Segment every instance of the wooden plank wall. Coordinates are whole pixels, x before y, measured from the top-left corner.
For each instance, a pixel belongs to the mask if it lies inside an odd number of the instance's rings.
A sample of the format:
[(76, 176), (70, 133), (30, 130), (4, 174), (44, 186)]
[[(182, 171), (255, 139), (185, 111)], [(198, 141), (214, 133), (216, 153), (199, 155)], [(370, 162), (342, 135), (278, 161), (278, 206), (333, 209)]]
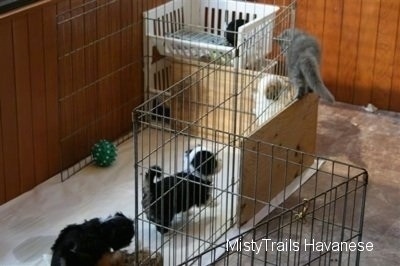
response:
[(25, 11), (8, 16), (2, 15), (0, 19), (0, 48), (2, 52), (2, 58), (0, 62), (0, 194), (0, 203), (6, 202), (42, 182), (60, 170), (60, 154), (58, 148), (58, 120), (56, 116), (58, 112), (57, 100), (57, 79), (55, 31), (55, 7), (44, 5), (39, 8), (33, 8), (29, 12)]
[[(263, 208), (265, 207), (265, 202), (270, 202), (290, 184), (301, 173), (313, 164), (315, 158), (306, 154), (311, 154), (315, 154), (317, 126), (318, 106), (318, 99), (314, 94), (309, 94), (301, 101), (295, 101), (258, 130), (253, 132), (249, 138), (243, 140), (242, 161), (247, 162), (242, 165), (242, 180), (240, 189), (240, 193), (243, 197), (240, 200), (240, 219), (239, 223), (242, 225), (250, 219)], [(301, 154), (294, 150), (299, 150), (305, 153)], [(290, 130), (295, 127), (297, 130)]]
[(138, 1), (122, 0), (118, 1), (102, 0), (95, 1), (71, 0), (64, 0), (57, 3), (57, 25), (58, 55), (60, 116), (61, 126), (60, 131), (62, 162), (63, 169), (72, 165), (87, 155), (94, 143), (103, 138), (113, 140), (130, 131), (132, 127), (131, 122), (131, 110), (143, 101), (142, 49), (142, 19), (141, 12), (138, 12)]
[[(321, 70), (325, 83), (335, 96), (338, 101), (359, 105), (364, 105), (371, 103), (381, 109), (400, 112), (400, 74), (398, 70), (400, 66), (400, 44), (398, 40), (400, 36), (400, 0), (353, 0), (349, 1), (341, 0), (297, 0), (296, 26), (305, 30), (319, 38), (323, 50)], [(291, 0), (259, 0), (259, 2), (282, 4), (288, 4)]]
[(0, 205), (28, 190), (90, 154), (90, 146), (99, 139), (104, 138), (112, 140), (131, 131), (131, 110), (143, 101), (142, 48), (142, 9), (157, 5), (159, 1), (150, 1), (144, 5), (142, 0), (45, 0), (0, 16), (0, 48), (2, 52), (0, 63)]

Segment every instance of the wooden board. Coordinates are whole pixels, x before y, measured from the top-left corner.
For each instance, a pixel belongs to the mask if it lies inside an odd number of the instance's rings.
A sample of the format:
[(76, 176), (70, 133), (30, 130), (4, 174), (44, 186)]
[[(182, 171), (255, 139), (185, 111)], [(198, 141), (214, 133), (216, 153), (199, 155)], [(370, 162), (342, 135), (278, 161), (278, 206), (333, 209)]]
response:
[(315, 154), (315, 148), (318, 105), (318, 97), (314, 94), (309, 94), (301, 100), (294, 102), (260, 126), (252, 128), (250, 135), (245, 136), (241, 134), (254, 118), (252, 113), (253, 95), (256, 84), (251, 81), (257, 73), (232, 71), (227, 68), (217, 68), (210, 67), (204, 68), (180, 62), (173, 65), (173, 76), (176, 85), (169, 91), (171, 100), (166, 102), (171, 108), (172, 128), (203, 138), (218, 142), (227, 143), (227, 138), (235, 136), (242, 140), (241, 198), (240, 207), (240, 224), (245, 223), (288, 185), (309, 166), (314, 162), (314, 157), (305, 155), (298, 151)]
[(0, 43), (0, 48), (4, 54), (1, 61), (0, 59), (0, 79), (2, 82), (0, 89), (1, 108), (0, 112), (1, 118), (0, 120), (2, 124), (1, 129), (2, 147), (2, 165), (0, 177), (1, 177), (0, 189), (1, 193), (0, 196), (2, 203), (7, 200), (19, 195), (21, 185), (18, 160), (19, 160), (18, 139), (18, 126), (16, 112), (16, 101), (15, 78), (14, 80), (15, 72), (13, 53), (14, 53), (12, 24), (9, 21), (4, 23), (0, 23), (0, 36), (2, 36), (2, 40)]
[(202, 65), (197, 65), (187, 64), (180, 62), (175, 62), (173, 68), (173, 79), (176, 85), (171, 89), (172, 99), (170, 104), (171, 108), (171, 117), (176, 120), (172, 126), (177, 130), (182, 130), (188, 123), (176, 121), (185, 121), (193, 124), (188, 128), (191, 134), (221, 142), (228, 137), (228, 134), (242, 134), (250, 125), (255, 118), (252, 111), (253, 107), (253, 93), (257, 84), (252, 81), (257, 73), (249, 70), (234, 70), (233, 68), (220, 66), (202, 68)]
[[(339, 101), (361, 105), (373, 104), (381, 109), (400, 111), (400, 103), (399, 98), (400, 90), (398, 74), (399, 56), (400, 50), (398, 45), (400, 22), (399, 1), (391, 0), (374, 0), (336, 1), (324, 0), (306, 1), (297, 1), (296, 22), (296, 27), (303, 29), (317, 37), (322, 45), (322, 57), (321, 70), (324, 81), (327, 86)], [(258, 0), (262, 2), (267, 0)]]
[[(315, 153), (318, 104), (318, 97), (313, 94), (309, 94), (301, 100), (293, 103), (258, 130), (253, 133), (249, 138), (244, 140), (242, 146), (242, 164), (241, 197), (239, 205), (240, 210), (240, 226), (250, 219), (288, 185), (309, 166), (313, 163), (315, 157), (304, 155), (296, 150), (312, 154)], [(271, 143), (275, 145), (267, 144)]]

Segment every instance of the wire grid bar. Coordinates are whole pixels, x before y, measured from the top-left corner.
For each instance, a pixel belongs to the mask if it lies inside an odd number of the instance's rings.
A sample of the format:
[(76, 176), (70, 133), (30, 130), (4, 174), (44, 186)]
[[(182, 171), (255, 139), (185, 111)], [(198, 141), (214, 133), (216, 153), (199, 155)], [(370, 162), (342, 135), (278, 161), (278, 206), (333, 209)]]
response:
[[(76, 163), (72, 166), (68, 167), (61, 171), (60, 176), (61, 181), (63, 182), (69, 178), (70, 177), (77, 173), (85, 167), (92, 163), (93, 161), (92, 155), (89, 155)], [(132, 139), (133, 134), (132, 133), (128, 133), (128, 134), (119, 138), (112, 142), (117, 147), (124, 142), (129, 140)]]
[[(155, 91), (152, 97), (145, 103), (146, 107), (143, 113), (143, 118), (150, 113), (149, 118), (164, 122), (166, 126), (177, 126), (169, 122), (185, 121), (189, 120), (193, 123), (200, 123), (222, 131), (246, 135), (253, 131), (291, 103), (293, 102), (294, 96), (293, 89), (285, 77), (248, 70), (236, 71), (230, 67), (210, 63), (194, 65), (183, 62), (169, 62), (168, 71), (164, 71), (159, 75), (154, 76), (165, 78), (165, 73), (169, 73), (172, 77), (167, 78), (173, 85), (161, 91)], [(278, 81), (282, 84), (272, 84), (276, 87), (268, 93), (271, 99), (264, 99), (265, 92), (262, 87), (266, 83), (274, 83)], [(272, 62), (269, 67), (273, 66)]]
[(139, 3), (118, 0), (94, 1), (90, 0), (85, 2), (61, 1), (57, 6), (57, 14), (55, 20), (55, 26), (57, 33), (58, 89), (61, 159), (61, 181), (65, 180), (92, 162), (91, 149), (94, 144), (101, 139), (106, 139), (118, 144), (126, 140), (132, 136), (129, 123), (130, 114), (133, 107), (137, 105), (138, 99), (129, 91), (134, 90), (132, 77), (134, 69), (141, 66), (141, 57), (134, 59), (134, 32), (143, 26), (135, 17), (135, 7)]
[[(251, 228), (229, 239), (193, 258), (180, 265), (207, 265), (211, 262), (215, 265), (327, 265), (335, 264), (359, 265), (360, 250), (349, 247), (351, 242), (354, 246), (361, 244), (365, 198), (367, 182), (367, 172), (362, 172), (345, 180), (341, 180), (335, 185), (324, 192), (318, 193), (312, 197), (306, 192), (307, 188), (303, 188), (303, 192), (288, 199), (290, 208), (276, 208), (265, 220)], [(293, 198), (307, 198), (308, 208), (303, 218), (298, 216), (304, 209), (304, 203)], [(326, 175), (317, 174), (308, 182), (326, 182)], [(333, 183), (336, 178), (332, 176), (330, 182)]]
[[(288, 238), (350, 241), (356, 239), (361, 240), (367, 173), (362, 169), (292, 149), (275, 145), (248, 137), (269, 123), (271, 119), (293, 103), (294, 89), (288, 80), (282, 52), (275, 42), (276, 37), (283, 30), (294, 26), (295, 7), (296, 1), (274, 1), (279, 7), (271, 23), (256, 29), (235, 47), (225, 47), (218, 50), (211, 44), (202, 44), (189, 40), (187, 48), (182, 49), (184, 41), (176, 40), (171, 44), (189, 54), (166, 53), (164, 42), (153, 42), (145, 38), (145, 73), (147, 100), (133, 111), (135, 157), (136, 223), (139, 232), (135, 244), (135, 249), (148, 249), (163, 256), (165, 265), (205, 265), (221, 263), (243, 265), (278, 265), (288, 263), (292, 265), (311, 264), (326, 258), (337, 260), (351, 257), (348, 264), (357, 263), (357, 257), (343, 253), (321, 252), (317, 254), (296, 252), (256, 255), (240, 250), (226, 250), (226, 243), (231, 239), (247, 239), (251, 236), (258, 241), (266, 237), (280, 241)], [(200, 187), (211, 192), (212, 204), (192, 207), (187, 211), (175, 214), (173, 220), (165, 224), (160, 220), (149, 218), (148, 211), (155, 206), (165, 206), (167, 192), (174, 195), (169, 209), (173, 209), (179, 202), (200, 201), (200, 197), (194, 196), (187, 198), (181, 194), (179, 184), (187, 182), (194, 186), (202, 183), (175, 178), (187, 169), (186, 156), (191, 149), (199, 146), (212, 152), (218, 159), (221, 168), (211, 176), (211, 185)], [(174, 178), (174, 184), (152, 199), (150, 206), (141, 205), (146, 175), (155, 164), (161, 168), (161, 176), (151, 182), (163, 183), (165, 178)], [(150, 30), (164, 32), (163, 38), (171, 34), (168, 29), (178, 32), (190, 24), (186, 18), (176, 20), (174, 16), (183, 17), (182, 9), (177, 9), (176, 13), (152, 21), (157, 24), (153, 29), (145, 28), (145, 34)], [(265, 47), (267, 41), (268, 47), (260, 60), (256, 60), (248, 51), (256, 47)], [(162, 17), (170, 7), (160, 5), (154, 9)], [(204, 56), (191, 56), (204, 48), (214, 51)], [(158, 51), (163, 56), (157, 57), (153, 52)], [(222, 30), (217, 29), (214, 33), (222, 34)], [(153, 19), (145, 18), (145, 24)], [(164, 217), (161, 213), (152, 216)], [(169, 231), (164, 234), (160, 229)]]
[[(228, 51), (219, 53), (215, 52), (212, 57), (204, 57), (198, 60), (192, 58), (166, 57), (159, 59), (155, 62), (149, 63), (154, 60), (151, 53), (149, 58), (145, 60), (146, 96), (149, 104), (147, 109), (154, 113), (153, 118), (168, 123), (166, 116), (172, 115), (173, 120), (189, 120), (194, 123), (213, 124), (212, 127), (220, 130), (238, 134), (248, 135), (267, 121), (294, 100), (294, 90), (286, 76), (286, 70), (282, 64), (284, 60), (282, 52), (277, 47), (275, 41), (271, 42), (271, 51), (265, 58), (255, 61), (245, 69), (237, 69), (238, 57), (246, 61), (250, 60), (249, 50), (255, 49), (265, 40), (258, 35), (266, 34), (262, 28), (256, 30), (238, 45), (238, 49), (230, 47)], [(270, 28), (268, 31), (269, 39), (274, 40), (281, 30), (290, 26), (294, 16), (293, 12), (294, 4), (292, 3), (286, 7), (282, 6), (275, 15), (275, 19), (265, 26)], [(229, 117), (230, 126), (219, 117)], [(184, 111), (172, 110), (178, 105), (182, 107)], [(211, 118), (208, 114), (212, 113), (211, 108), (215, 111)], [(148, 46), (149, 51), (154, 49)], [(232, 58), (232, 54), (238, 54)]]
[[(217, 210), (223, 212), (226, 217), (234, 216), (230, 213), (234, 212), (234, 202), (226, 196), (226, 191), (234, 191), (237, 184), (237, 180), (232, 181), (232, 184), (220, 179), (220, 181), (215, 183), (211, 188), (213, 197), (219, 202), (218, 207), (204, 210), (200, 207), (200, 212), (192, 214), (186, 213), (179, 215), (171, 225), (170, 232), (167, 236), (161, 235), (154, 231), (156, 223), (148, 221), (143, 211), (139, 211), (136, 217), (138, 232), (138, 237), (143, 245), (145, 247), (163, 254), (165, 265), (175, 265), (180, 262), (186, 257), (194, 256), (200, 250), (205, 250), (212, 243), (216, 241), (216, 236), (224, 233), (231, 225), (233, 221), (227, 223), (226, 218), (222, 217), (215, 219)], [(202, 145), (207, 146), (220, 154), (219, 160), (227, 159), (230, 163), (237, 161), (235, 154), (237, 150), (194, 137), (183, 135), (179, 136), (152, 128), (146, 128), (139, 134), (144, 134), (137, 143), (138, 151), (143, 150), (138, 154), (138, 158), (142, 158), (136, 165), (138, 174), (137, 181), (137, 187), (141, 188), (143, 183), (143, 178), (149, 167), (155, 164), (161, 166), (165, 174), (173, 173), (183, 169), (184, 162), (179, 158), (183, 158), (183, 152), (191, 147), (198, 145)], [(225, 174), (234, 177), (234, 172), (239, 171), (231, 165), (226, 164), (221, 171)], [(156, 205), (162, 203), (162, 198), (152, 203)], [(179, 253), (172, 252), (172, 249), (181, 250)], [(141, 195), (141, 191), (138, 188), (137, 195)], [(140, 202), (137, 208), (141, 209)]]
[[(215, 152), (222, 163), (222, 170), (213, 176), (212, 197), (218, 204), (214, 207), (202, 206), (191, 211), (178, 215), (169, 228), (170, 233), (166, 235), (159, 234), (154, 227), (160, 225), (149, 221), (140, 206), (140, 196), (138, 196), (137, 214), (138, 238), (141, 244), (136, 248), (148, 248), (163, 255), (165, 265), (190, 264), (187, 260), (193, 258), (197, 265), (208, 265), (221, 255), (221, 248), (232, 235), (226, 233), (232, 230), (243, 237), (250, 227), (257, 229), (259, 221), (247, 217), (280, 217), (279, 224), (274, 227), (270, 221), (264, 238), (272, 238), (275, 234), (276, 242), (291, 238), (295, 240), (314, 239), (318, 241), (361, 241), (361, 236), (367, 174), (363, 169), (266, 143), (249, 139), (242, 136), (225, 133), (227, 142), (221, 143), (214, 137), (189, 134), (194, 130), (174, 131), (164, 130), (157, 125), (139, 122), (136, 126), (144, 129), (135, 136), (138, 149), (137, 160), (135, 160), (137, 186), (139, 195), (144, 175), (153, 164), (160, 165), (165, 175), (171, 175), (182, 170), (184, 166), (184, 151), (199, 145), (206, 146)], [(279, 265), (287, 260), (292, 265), (303, 265), (304, 261), (312, 262), (316, 260), (320, 261), (325, 255), (320, 252), (309, 257), (293, 252), (284, 257), (276, 257), (269, 252), (267, 264)], [(257, 158), (257, 164), (269, 164), (269, 169), (284, 168), (283, 172), (260, 173), (257, 168), (252, 172), (245, 173), (242, 164), (248, 161), (249, 157)], [(241, 251), (228, 256), (227, 261), (235, 263), (231, 256), (239, 255), (238, 265), (247, 265), (246, 256), (258, 263), (266, 258), (247, 254)], [(257, 191), (261, 185), (261, 181), (266, 175), (270, 186), (261, 188), (269, 197), (260, 197)], [(304, 206), (304, 199), (308, 200), (308, 210), (303, 219), (296, 220), (295, 215), (299, 214)], [(353, 263), (354, 253), (346, 253), (341, 256)], [(246, 141), (261, 147), (258, 151), (254, 151)], [(339, 260), (338, 254), (331, 251), (332, 260)], [(162, 204), (164, 199), (160, 196), (153, 204)], [(299, 173), (295, 179), (290, 178), (293, 171)], [(253, 185), (245, 190), (244, 182)], [(246, 211), (238, 207), (247, 205)], [(311, 171), (312, 175), (306, 176), (306, 171)], [(289, 189), (295, 183), (296, 190)], [(283, 185), (275, 180), (284, 180)], [(273, 193), (277, 188), (281, 194)], [(318, 164), (308, 164), (311, 160)], [(299, 160), (293, 159), (294, 153)], [(192, 124), (187, 127), (197, 127)], [(212, 251), (201, 253), (211, 249)]]

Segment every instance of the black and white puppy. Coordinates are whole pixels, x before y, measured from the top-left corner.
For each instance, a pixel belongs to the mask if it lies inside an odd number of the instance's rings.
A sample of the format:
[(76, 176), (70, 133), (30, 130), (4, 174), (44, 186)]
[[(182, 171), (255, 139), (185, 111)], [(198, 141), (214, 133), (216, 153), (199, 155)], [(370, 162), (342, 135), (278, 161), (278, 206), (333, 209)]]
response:
[[(194, 206), (199, 206), (208, 204), (211, 200), (212, 182), (206, 177), (216, 173), (218, 169), (218, 161), (214, 153), (199, 147), (197, 147), (186, 152), (185, 157), (185, 164), (187, 167), (183, 171), (162, 178), (162, 169), (158, 166), (152, 166), (146, 174), (143, 189), (142, 206), (149, 220), (158, 224), (156, 227), (160, 233), (166, 233), (171, 222), (176, 214), (187, 211)], [(155, 177), (161, 180), (154, 181)]]
[(210, 180), (210, 177), (219, 171), (220, 165), (217, 158), (215, 153), (200, 145), (186, 151), (184, 157), (184, 171), (192, 174), (203, 179)]
[(133, 220), (126, 217), (119, 212), (103, 220), (99, 218), (95, 218), (86, 221), (81, 224), (73, 224), (69, 225), (62, 230), (52, 247), (53, 255), (52, 254), (51, 266), (95, 266), (103, 255), (111, 251), (116, 251), (129, 245), (134, 235), (134, 224)]

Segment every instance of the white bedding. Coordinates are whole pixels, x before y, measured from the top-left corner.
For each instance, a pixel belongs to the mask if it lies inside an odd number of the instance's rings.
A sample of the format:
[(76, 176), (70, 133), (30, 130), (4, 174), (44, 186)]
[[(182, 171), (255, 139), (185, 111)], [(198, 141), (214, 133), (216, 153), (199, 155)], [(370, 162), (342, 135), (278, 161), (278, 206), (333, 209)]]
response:
[[(113, 165), (107, 168), (101, 168), (91, 165), (86, 167), (66, 181), (62, 183), (59, 176), (55, 176), (30, 191), (7, 203), (0, 206), (0, 265), (50, 265), (51, 254), (50, 248), (59, 232), (65, 226), (72, 223), (80, 223), (87, 219), (95, 217), (105, 217), (117, 211), (121, 211), (130, 217), (134, 217), (135, 213), (134, 204), (135, 198), (133, 156), (133, 141), (131, 139), (118, 146), (118, 158)], [(226, 194), (216, 191), (218, 206), (204, 210), (187, 226), (182, 229), (187, 235), (194, 236), (186, 238), (182, 235), (170, 236), (163, 247), (165, 261), (164, 265), (172, 265), (179, 261), (183, 261), (190, 252), (198, 250), (199, 244), (205, 243), (194, 238), (206, 239), (229, 219), (234, 212), (236, 205), (228, 204)], [(223, 162), (222, 169), (214, 182), (217, 187), (224, 188), (233, 180), (226, 178), (237, 175), (230, 170), (232, 163), (239, 166), (239, 153), (233, 153), (232, 148), (222, 148), (218, 156)], [(138, 223), (137, 233), (142, 247), (152, 249), (161, 246), (161, 235), (157, 233), (155, 227), (146, 221)], [(173, 164), (175, 158), (180, 158), (181, 154), (174, 154), (175, 146), (180, 148), (178, 153), (182, 153), (188, 140), (184, 136), (176, 138), (177, 146), (171, 145), (174, 150), (165, 149), (163, 154), (167, 154)], [(162, 135), (153, 130), (152, 132), (145, 131), (144, 149), (153, 149), (152, 145), (157, 145), (155, 139)], [(175, 225), (182, 224), (182, 215), (175, 220)], [(195, 145), (196, 139), (191, 138), (190, 143)], [(192, 213), (199, 214), (199, 209), (194, 209)], [(127, 249), (133, 251), (134, 243)], [(229, 165), (228, 160), (233, 160)], [(217, 234), (222, 234), (224, 229)], [(164, 137), (168, 133), (162, 133)], [(208, 246), (203, 245), (203, 249)]]
[(228, 42), (226, 38), (222, 36), (213, 34), (203, 31), (192, 31), (184, 29), (177, 31), (173, 33), (166, 34), (167, 37), (174, 38), (180, 40), (184, 40), (188, 41), (212, 44), (216, 45), (231, 46)]

